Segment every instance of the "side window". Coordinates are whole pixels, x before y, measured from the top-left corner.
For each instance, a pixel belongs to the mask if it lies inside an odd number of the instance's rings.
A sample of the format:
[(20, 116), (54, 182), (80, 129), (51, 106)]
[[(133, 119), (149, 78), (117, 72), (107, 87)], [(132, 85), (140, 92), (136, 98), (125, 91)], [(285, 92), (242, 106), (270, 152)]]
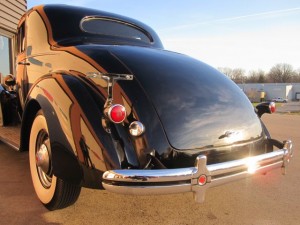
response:
[(24, 51), (25, 49), (25, 22), (23, 22), (23, 23), (20, 27), (18, 31), (17, 42), (17, 49), (18, 53), (20, 53)]

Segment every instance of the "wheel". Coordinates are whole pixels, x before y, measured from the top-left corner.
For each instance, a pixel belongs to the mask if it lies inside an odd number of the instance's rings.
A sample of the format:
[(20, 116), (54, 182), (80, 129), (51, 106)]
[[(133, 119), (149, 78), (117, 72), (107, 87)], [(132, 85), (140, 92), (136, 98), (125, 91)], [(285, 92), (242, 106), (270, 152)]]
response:
[(30, 169), (33, 185), (36, 193), (39, 199), (45, 207), (51, 210), (59, 209), (64, 208), (76, 202), (81, 191), (81, 187), (76, 185), (70, 184), (58, 178), (54, 175), (52, 170), (50, 138), (49, 137), (47, 123), (45, 118), (41, 110), (37, 114), (33, 122), (30, 135), (29, 149), (29, 153)]

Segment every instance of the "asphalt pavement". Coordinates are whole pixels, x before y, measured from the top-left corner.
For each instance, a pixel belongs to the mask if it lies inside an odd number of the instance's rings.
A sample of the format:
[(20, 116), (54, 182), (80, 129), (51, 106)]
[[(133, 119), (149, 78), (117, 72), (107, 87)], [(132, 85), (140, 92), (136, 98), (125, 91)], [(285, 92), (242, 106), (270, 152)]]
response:
[(298, 151), (300, 146), (300, 115), (279, 114), (263, 115), (263, 120), (269, 129), (272, 136), (280, 140), (291, 138), (294, 144), (295, 156), (290, 164), (286, 175), (282, 176), (279, 170), (273, 171), (266, 175), (260, 175), (228, 184), (208, 190), (205, 203), (199, 204), (194, 202), (191, 193), (159, 196), (125, 196), (97, 190), (83, 189), (78, 201), (72, 206), (65, 209), (54, 211), (47, 211), (39, 202), (33, 190), (29, 171), (28, 152), (20, 153), (0, 142), (0, 224), (73, 224), (116, 224), (120, 225), (133, 224), (205, 224), (219, 224), (288, 225), (296, 225), (300, 224), (299, 214), (300, 210), (300, 159)]
[(295, 101), (293, 102), (283, 103), (280, 108), (279, 106), (276, 111), (279, 113), (299, 113), (300, 111), (300, 101)]

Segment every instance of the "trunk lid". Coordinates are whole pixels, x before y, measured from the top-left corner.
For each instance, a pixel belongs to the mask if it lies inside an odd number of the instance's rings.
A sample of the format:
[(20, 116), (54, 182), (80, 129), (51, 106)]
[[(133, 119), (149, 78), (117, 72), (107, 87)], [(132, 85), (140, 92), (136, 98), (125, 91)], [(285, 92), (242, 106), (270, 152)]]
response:
[(239, 87), (227, 77), (211, 67), (199, 61), (184, 55), (167, 51), (147, 48), (124, 46), (109, 47), (109, 51), (125, 65), (133, 74), (145, 91), (156, 110), (164, 129), (170, 144), (173, 148), (182, 150), (189, 149), (198, 149), (225, 146), (231, 145), (235, 143), (242, 143), (261, 138), (263, 134), (260, 122), (251, 103)]

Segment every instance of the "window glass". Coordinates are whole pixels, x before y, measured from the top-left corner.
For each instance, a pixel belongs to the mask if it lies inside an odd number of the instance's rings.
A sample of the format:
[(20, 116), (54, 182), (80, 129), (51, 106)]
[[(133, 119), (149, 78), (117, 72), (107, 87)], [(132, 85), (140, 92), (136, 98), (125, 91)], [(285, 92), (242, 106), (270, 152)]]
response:
[(0, 35), (0, 73), (4, 76), (8, 74), (10, 74), (10, 67), (11, 69), (10, 62), (10, 42), (9, 38), (5, 37)]
[(102, 35), (110, 36), (114, 36), (124, 38), (134, 39), (135, 40), (147, 42), (151, 42), (150, 38), (147, 35), (142, 29), (134, 25), (120, 21), (118, 21), (106, 18), (87, 18), (82, 21), (81, 27), (85, 32)]

